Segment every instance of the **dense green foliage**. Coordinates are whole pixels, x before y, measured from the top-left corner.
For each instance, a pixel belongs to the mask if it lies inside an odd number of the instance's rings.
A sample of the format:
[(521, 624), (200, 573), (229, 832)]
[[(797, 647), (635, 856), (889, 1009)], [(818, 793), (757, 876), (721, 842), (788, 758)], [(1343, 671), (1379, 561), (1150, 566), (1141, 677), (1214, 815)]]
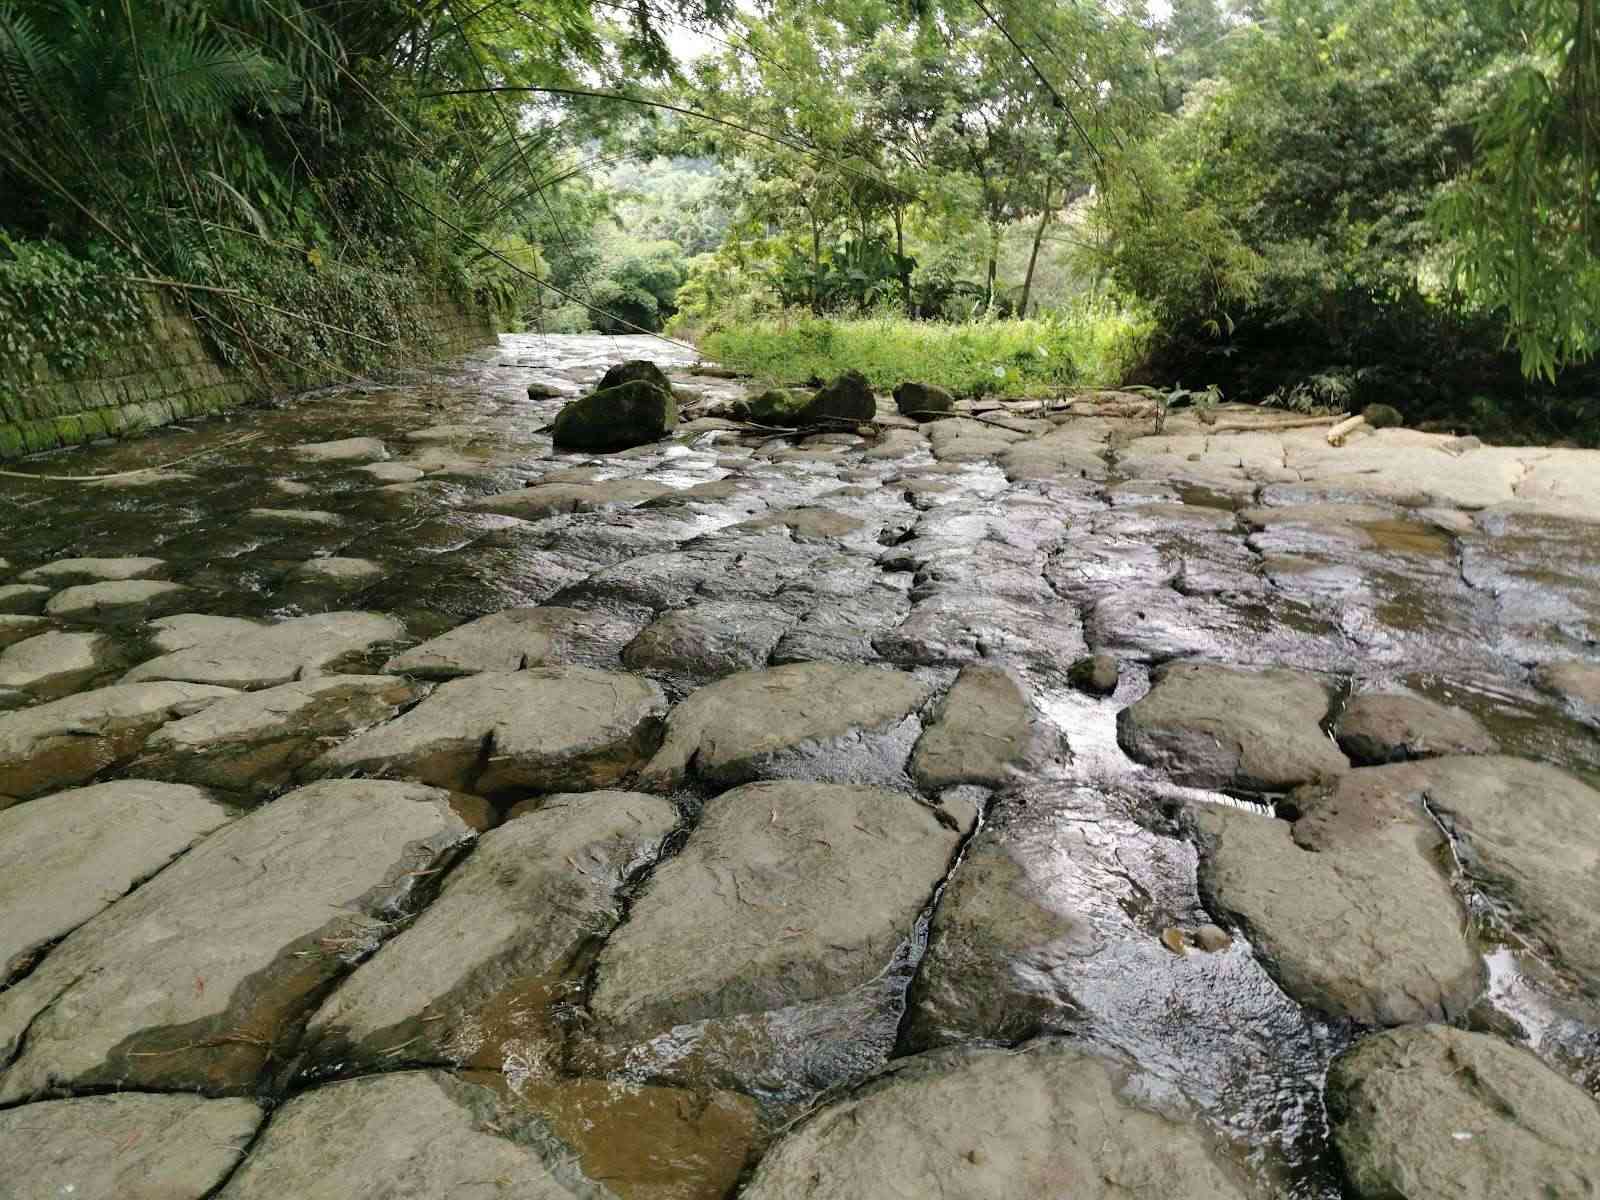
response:
[(444, 290), (542, 330), (665, 331), (775, 379), (857, 366), (887, 384), (919, 368), (961, 391), (1059, 385), (1069, 379), (1220, 383), (1229, 396), (1294, 404), (1393, 401), (1411, 418), (1493, 426), (1503, 414), (1536, 414), (1546, 436), (1596, 436), (1593, 356), (1600, 336), (1600, 0), (1179, 0), (1169, 5), (1021, 0), (765, 0), (747, 5), (679, 0), (438, 0), (0, 0), (0, 263), (13, 343), (64, 345), (120, 318), (122, 287), (149, 280), (182, 298), (226, 356), (276, 374), (364, 368), (423, 338), (410, 315), (418, 297)]
[(1123, 313), (1105, 308), (1030, 320), (986, 320), (963, 323), (915, 321), (900, 317), (771, 319), (741, 323), (705, 336), (702, 348), (719, 361), (779, 387), (822, 382), (848, 369), (860, 370), (877, 389), (890, 390), (907, 379), (931, 383), (961, 395), (1052, 394), (1069, 385), (1105, 385), (1117, 382), (1138, 361), (1149, 328)]

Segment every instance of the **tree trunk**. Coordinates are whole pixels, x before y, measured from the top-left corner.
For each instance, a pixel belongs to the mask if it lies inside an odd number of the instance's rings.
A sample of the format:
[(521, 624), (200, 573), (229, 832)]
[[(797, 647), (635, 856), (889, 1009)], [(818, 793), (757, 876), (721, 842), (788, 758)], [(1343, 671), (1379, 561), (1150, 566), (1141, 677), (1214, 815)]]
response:
[(1027, 317), (1036, 265), (1044, 235), (1052, 214), (1051, 206), (1052, 190), (1051, 182), (1047, 181), (1045, 191), (1043, 209), (1033, 242), (1020, 300), (1018, 316), (1023, 318)]
[(810, 287), (811, 295), (811, 308), (814, 314), (820, 316), (822, 312), (820, 289), (821, 274), (820, 261), (820, 226), (814, 211), (810, 212), (812, 231), (812, 267)]
[(911, 286), (911, 272), (904, 266), (905, 258), (903, 216), (901, 208), (897, 206), (892, 209), (896, 235), (897, 268), (899, 272), (902, 289), (904, 310), (907, 318), (915, 318)]
[(998, 225), (991, 222), (988, 259), (986, 273), (986, 311), (992, 314), (995, 306), (996, 294), (998, 251), (1001, 238), (1001, 231)]

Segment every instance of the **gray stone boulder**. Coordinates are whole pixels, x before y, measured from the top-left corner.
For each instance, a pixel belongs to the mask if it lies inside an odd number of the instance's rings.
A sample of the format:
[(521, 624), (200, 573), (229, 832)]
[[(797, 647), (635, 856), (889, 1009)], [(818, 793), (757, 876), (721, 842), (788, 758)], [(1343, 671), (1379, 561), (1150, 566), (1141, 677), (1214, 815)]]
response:
[(1317, 779), (1335, 776), (1348, 769), (1348, 763), (1321, 728), (1335, 697), (1331, 684), (1316, 676), (1285, 669), (1250, 670), (1199, 663), (1172, 663), (1155, 671), (1151, 693), (1117, 715), (1118, 741), (1131, 758), (1166, 771), (1176, 782), (1197, 787), (1283, 790)]
[(669, 434), (678, 424), (677, 402), (669, 388), (638, 380), (603, 388), (564, 406), (556, 418), (553, 429), (554, 446), (559, 450), (609, 451), (626, 449), (655, 442)]
[(769, 1151), (741, 1196), (748, 1200), (811, 1200), (816, 1197), (960, 1197), (964, 1200), (1015, 1200), (1022, 1197), (1070, 1197), (1075, 1200), (1242, 1200), (1255, 1194), (1240, 1172), (1215, 1151), (1206, 1131), (1139, 1106), (1129, 1096), (1126, 1067), (1068, 1043), (1040, 1040), (1017, 1050), (981, 1049), (938, 1052), (897, 1061), (873, 1083), (811, 1115)]
[(358, 467), (357, 470), (382, 484), (402, 484), (413, 483), (423, 478), (425, 473), (421, 468), (398, 462), (381, 462)]
[(1104, 653), (1081, 657), (1075, 661), (1068, 670), (1068, 681), (1075, 689), (1095, 695), (1106, 696), (1114, 694), (1120, 682), (1120, 667), (1114, 656)]
[(0, 1112), (0, 1162), (5, 1163), (4, 1197), (17, 1200), (203, 1200), (225, 1181), (243, 1156), (264, 1116), (256, 1102), (244, 1098), (206, 1099), (199, 1096), (128, 1094), (96, 1096), (38, 1103)]
[(303, 509), (283, 509), (259, 507), (248, 510), (246, 517), (253, 522), (299, 529), (336, 529), (343, 525), (343, 518), (336, 514), (325, 510)]
[(404, 1061), (500, 1067), (507, 1054), (545, 1034), (550, 1003), (573, 989), (565, 976), (587, 945), (605, 938), (622, 916), (622, 888), (633, 872), (652, 862), (677, 824), (677, 810), (664, 799), (635, 793), (605, 791), (545, 798), (536, 809), (485, 835), (469, 860), (446, 880), (438, 898), (416, 921), (365, 964), (317, 1011), (307, 1030), (304, 1060), (317, 1064), (356, 1062), (386, 1068), (392, 1065), (391, 1051), (402, 1047)]
[(1452, 1019), (1470, 1007), (1480, 986), (1483, 962), (1465, 934), (1465, 915), (1448, 880), (1436, 864), (1444, 847), (1441, 833), (1389, 774), (1414, 767), (1357, 768), (1332, 785), (1312, 785), (1294, 792), (1295, 823), (1209, 805), (1195, 815), (1203, 846), (1199, 880), (1211, 911), (1238, 921), (1270, 971), (1291, 997), (1321, 1012), (1377, 1026)]
[(933, 420), (953, 412), (955, 407), (955, 398), (945, 389), (932, 385), (908, 381), (899, 385), (893, 393), (898, 413), (920, 421)]
[(197, 788), (151, 782), (121, 781), (57, 793), (46, 800), (0, 811), (0, 911), (8, 915), (0, 930), (0, 987), (31, 966), (38, 951), (84, 923), (212, 831), (227, 823), (233, 814)]
[(741, 786), (707, 802), (702, 821), (681, 852), (658, 868), (632, 906), (629, 919), (609, 940), (599, 959), (591, 1006), (600, 1036), (613, 1041), (638, 1041), (685, 1022), (770, 1010), (845, 992), (870, 980), (884, 968), (945, 874), (961, 835), (910, 795), (885, 789), (793, 782)]
[(0, 687), (26, 691), (40, 699), (53, 699), (70, 694), (111, 669), (118, 656), (117, 646), (110, 638), (97, 634), (49, 630), (6, 647), (0, 654)]
[(655, 481), (638, 479), (616, 479), (599, 482), (538, 483), (519, 490), (487, 496), (465, 506), (474, 511), (487, 512), (533, 520), (561, 514), (635, 507), (674, 491), (669, 485)]
[(510, 672), (537, 666), (577, 663), (597, 663), (615, 659), (620, 647), (637, 631), (637, 624), (612, 611), (545, 606), (507, 609), (462, 625), (389, 659), (384, 670), (431, 680), (446, 680), (483, 672)]
[(183, 683), (116, 685), (0, 716), (0, 794), (24, 799), (83, 782), (135, 756), (151, 732), (170, 721), (192, 714), (219, 700), (236, 695), (231, 689)]
[(484, 796), (511, 788), (548, 792), (593, 790), (612, 786), (635, 769), (656, 745), (668, 704), (657, 685), (634, 676), (578, 667), (481, 674), (448, 682), (403, 716), (328, 751), (307, 770), (314, 775), (361, 773), (407, 778)]
[(801, 425), (821, 424), (836, 427), (869, 422), (877, 416), (877, 404), (870, 383), (859, 371), (847, 370), (822, 387), (798, 415)]
[(267, 688), (336, 671), (340, 665), (364, 655), (382, 643), (398, 641), (404, 637), (404, 628), (395, 618), (371, 612), (332, 612), (294, 618), (220, 640), (208, 640), (145, 662), (124, 676), (125, 683), (165, 680), (185, 681), (246, 689)]
[(23, 583), (38, 583), (56, 587), (95, 582), (159, 578), (166, 574), (166, 563), (160, 558), (140, 557), (76, 558), (57, 560), (23, 572), (18, 578)]
[(931, 694), (930, 685), (910, 674), (890, 669), (829, 663), (799, 663), (767, 670), (746, 672), (712, 683), (691, 694), (671, 712), (662, 746), (642, 772), (641, 781), (654, 788), (674, 788), (692, 771), (707, 783), (727, 786), (758, 778), (778, 759), (806, 747), (854, 734), (890, 731), (920, 710)]
[(623, 649), (622, 660), (630, 669), (657, 673), (691, 686), (762, 666), (794, 619), (775, 605), (713, 600), (690, 608), (668, 611), (644, 629)]
[(0, 586), (0, 614), (13, 615), (37, 615), (41, 613), (51, 596), (51, 588), (38, 584), (13, 584)]
[(197, 613), (183, 613), (157, 619), (150, 622), (147, 630), (152, 647), (160, 653), (165, 654), (188, 649), (206, 642), (224, 641), (263, 628), (264, 622), (240, 618), (223, 617)]
[(648, 359), (633, 359), (609, 367), (596, 385), (596, 392), (634, 383), (644, 383), (671, 392), (672, 386), (670, 379), (658, 365)]
[(327, 746), (391, 719), (426, 694), (426, 686), (390, 676), (352, 676), (328, 675), (222, 699), (193, 715), (171, 722), (152, 734), (128, 769), (132, 774), (266, 796), (287, 786), (298, 770), (323, 753)]
[(184, 603), (191, 590), (176, 583), (154, 580), (106, 581), (68, 587), (52, 597), (46, 607), (47, 614), (60, 620), (82, 623), (122, 623), (143, 620), (152, 615), (170, 612)]
[(348, 1200), (352, 1197), (434, 1198), (484, 1196), (516, 1197), (520, 1200), (610, 1200), (616, 1193), (585, 1179), (535, 1118), (501, 1102), (495, 1091), (438, 1071), (405, 1071), (338, 1082), (299, 1094), (278, 1110), (248, 1158), (218, 1195), (218, 1200)]
[(912, 774), (920, 787), (932, 793), (958, 784), (974, 784), (999, 790), (1013, 783), (1032, 758), (1039, 743), (1031, 704), (1018, 677), (1003, 667), (977, 664), (964, 667), (917, 743), (912, 760)]
[(399, 783), (336, 780), (300, 789), (221, 829), (152, 879), (67, 937), (31, 972), (0, 997), (0, 1104), (36, 1097), (55, 1089), (108, 1088), (248, 1093), (266, 1068), (286, 1055), (310, 1009), (335, 980), (380, 945), (412, 910), (428, 875), (446, 866), (473, 835), (440, 791)]
[(1420, 809), (1423, 801), (1454, 837), (1456, 857), (1475, 887), (1505, 905), (1509, 920), (1522, 934), (1542, 944), (1552, 960), (1578, 976), (1591, 995), (1600, 995), (1600, 870), (1600, 790), (1548, 764), (1501, 756), (1443, 758), (1379, 769), (1385, 788)]
[(1387, 1031), (1364, 1039), (1334, 1062), (1327, 1085), (1334, 1140), (1355, 1195), (1366, 1200), (1388, 1200), (1392, 1197), (1449, 1197), (1453, 1200), (1494, 1200), (1510, 1196), (1576, 1197), (1600, 1194), (1600, 1109), (1592, 1097), (1523, 1050), (1492, 1036), (1437, 1024)]
[(1462, 710), (1410, 694), (1367, 692), (1353, 698), (1340, 715), (1335, 730), (1339, 746), (1352, 761), (1366, 766), (1446, 755), (1495, 754), (1500, 748), (1495, 740), (1472, 715)]
[(297, 457), (318, 462), (360, 463), (383, 461), (389, 459), (389, 451), (380, 439), (369, 437), (353, 437), (338, 440), (315, 443), (303, 443), (290, 448), (290, 452)]

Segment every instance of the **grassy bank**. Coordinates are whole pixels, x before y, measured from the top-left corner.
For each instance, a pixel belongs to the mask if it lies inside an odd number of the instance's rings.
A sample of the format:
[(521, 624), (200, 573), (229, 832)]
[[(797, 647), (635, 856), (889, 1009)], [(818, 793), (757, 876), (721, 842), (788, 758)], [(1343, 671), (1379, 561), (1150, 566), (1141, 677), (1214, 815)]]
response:
[(912, 321), (901, 318), (828, 319), (783, 317), (732, 325), (702, 334), (696, 340), (706, 357), (768, 383), (789, 384), (831, 377), (847, 369), (861, 370), (878, 390), (889, 390), (906, 379), (934, 384), (961, 395), (1046, 393), (1070, 385), (1109, 386), (1118, 382), (1138, 358), (1149, 332), (1146, 322), (1113, 308), (1086, 308), (1071, 314), (1026, 320), (999, 320), (957, 324)]

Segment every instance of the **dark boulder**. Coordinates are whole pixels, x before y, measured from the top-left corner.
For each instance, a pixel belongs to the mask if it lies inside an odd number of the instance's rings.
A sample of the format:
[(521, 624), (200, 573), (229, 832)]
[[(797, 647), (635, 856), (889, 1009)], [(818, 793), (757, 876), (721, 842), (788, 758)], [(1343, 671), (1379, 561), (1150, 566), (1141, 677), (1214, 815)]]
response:
[(554, 444), (559, 449), (601, 451), (625, 449), (658, 441), (678, 424), (677, 403), (671, 391), (647, 382), (636, 380), (600, 390), (565, 406), (557, 416), (553, 430)]
[(615, 365), (608, 369), (595, 388), (597, 392), (632, 382), (641, 382), (651, 384), (671, 393), (672, 386), (666, 374), (652, 361), (641, 359), (634, 359)]
[(897, 409), (901, 414), (919, 420), (930, 420), (953, 411), (956, 398), (947, 391), (934, 385), (908, 381), (899, 385), (894, 392)]

